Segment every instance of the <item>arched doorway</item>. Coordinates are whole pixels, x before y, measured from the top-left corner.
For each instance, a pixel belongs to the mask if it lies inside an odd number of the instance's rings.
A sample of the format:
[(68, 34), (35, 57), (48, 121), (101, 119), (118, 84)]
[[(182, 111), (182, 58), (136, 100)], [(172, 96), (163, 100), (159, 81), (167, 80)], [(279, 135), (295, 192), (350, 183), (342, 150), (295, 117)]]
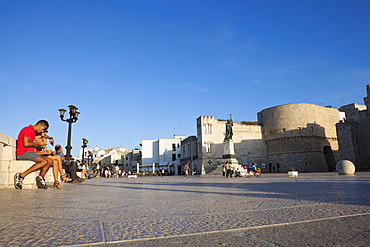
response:
[(330, 146), (324, 146), (323, 151), (325, 158), (327, 166), (329, 171), (334, 171), (336, 168), (336, 162), (334, 156), (334, 155)]

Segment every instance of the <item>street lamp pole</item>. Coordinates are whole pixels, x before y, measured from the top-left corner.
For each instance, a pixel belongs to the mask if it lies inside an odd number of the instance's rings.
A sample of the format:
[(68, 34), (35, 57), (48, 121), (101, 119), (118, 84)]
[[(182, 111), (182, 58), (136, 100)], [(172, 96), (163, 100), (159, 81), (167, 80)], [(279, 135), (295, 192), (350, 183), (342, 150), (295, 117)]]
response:
[(71, 142), (72, 124), (73, 123), (75, 123), (78, 119), (78, 115), (81, 114), (77, 111), (78, 109), (78, 108), (72, 105), (69, 105), (69, 115), (70, 115), (68, 119), (64, 119), (64, 115), (66, 112), (66, 110), (64, 109), (59, 109), (61, 121), (65, 121), (69, 123), (68, 129), (67, 146), (65, 147), (67, 152), (66, 153), (65, 158), (68, 164), (70, 164), (71, 159), (72, 161), (71, 148), (72, 150)]
[(91, 166), (92, 164), (92, 158), (93, 154), (89, 149), (88, 154), (88, 165)]
[(82, 163), (84, 163), (84, 153), (85, 155), (84, 150), (88, 145), (86, 144), (88, 144), (88, 140), (86, 138), (82, 138), (83, 142), (83, 145), (80, 147), (84, 148), (82, 150)]

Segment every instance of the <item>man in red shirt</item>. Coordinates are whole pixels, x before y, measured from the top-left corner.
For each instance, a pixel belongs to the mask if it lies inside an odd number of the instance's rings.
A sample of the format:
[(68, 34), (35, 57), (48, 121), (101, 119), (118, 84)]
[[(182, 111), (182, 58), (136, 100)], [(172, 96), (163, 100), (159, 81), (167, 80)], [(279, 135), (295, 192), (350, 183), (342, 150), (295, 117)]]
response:
[(41, 169), (39, 176), (36, 178), (37, 186), (43, 189), (47, 189), (45, 182), (44, 177), (46, 173), (53, 164), (52, 160), (48, 159), (43, 156), (39, 155), (35, 153), (35, 147), (47, 145), (43, 141), (39, 141), (35, 142), (35, 138), (37, 134), (43, 133), (50, 126), (46, 120), (40, 120), (34, 125), (30, 125), (26, 127), (21, 130), (18, 136), (16, 152), (16, 160), (29, 160), (37, 162), (28, 169), (22, 173), (16, 173), (14, 177), (14, 184), (16, 189), (22, 189), (22, 184), (23, 180), (28, 174), (37, 170)]

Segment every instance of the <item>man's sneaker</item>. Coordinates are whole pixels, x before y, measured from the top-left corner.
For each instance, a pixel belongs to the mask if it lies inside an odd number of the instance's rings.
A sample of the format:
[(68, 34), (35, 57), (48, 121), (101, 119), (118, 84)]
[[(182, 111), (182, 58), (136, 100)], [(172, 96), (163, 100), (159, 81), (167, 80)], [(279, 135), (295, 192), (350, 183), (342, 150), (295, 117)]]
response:
[(36, 179), (36, 183), (38, 187), (38, 188), (43, 189), (47, 189), (47, 188), (44, 178), (40, 177), (42, 176), (37, 176)]
[(16, 173), (14, 177), (14, 185), (16, 189), (22, 189), (22, 186), (23, 178), (20, 177), (20, 173)]

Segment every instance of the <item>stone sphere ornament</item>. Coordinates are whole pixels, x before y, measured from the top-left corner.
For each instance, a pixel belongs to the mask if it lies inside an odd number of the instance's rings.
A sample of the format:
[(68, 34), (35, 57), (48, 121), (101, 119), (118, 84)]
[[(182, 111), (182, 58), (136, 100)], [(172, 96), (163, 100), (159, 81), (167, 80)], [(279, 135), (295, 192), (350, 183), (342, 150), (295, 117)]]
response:
[(340, 160), (336, 165), (336, 170), (339, 174), (340, 175), (354, 175), (355, 171), (355, 166), (351, 161), (347, 160)]

